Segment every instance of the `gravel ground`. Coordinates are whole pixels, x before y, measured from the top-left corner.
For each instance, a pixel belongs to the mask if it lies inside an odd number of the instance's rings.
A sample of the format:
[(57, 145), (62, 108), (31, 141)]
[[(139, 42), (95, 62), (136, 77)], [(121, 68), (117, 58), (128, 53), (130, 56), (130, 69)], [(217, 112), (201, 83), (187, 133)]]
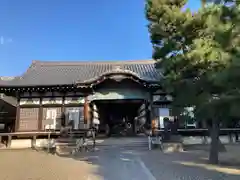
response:
[(0, 180), (83, 180), (87, 180), (87, 176), (93, 176), (92, 180), (99, 179), (95, 175), (95, 171), (97, 171), (97, 167), (93, 165), (90, 165), (87, 163), (68, 158), (62, 158), (42, 152), (38, 152), (30, 150), (14, 150), (10, 151), (4, 150), (0, 152)]
[(99, 146), (99, 151), (86, 153), (81, 153), (76, 156), (65, 158), (52, 155), (42, 152), (38, 152), (30, 150), (6, 150), (0, 151), (0, 180), (127, 180), (211, 180), (240, 180), (240, 159), (238, 153), (240, 149), (239, 145), (233, 146), (227, 146), (228, 153), (220, 154), (220, 160), (226, 163), (222, 166), (211, 166), (206, 164), (207, 152), (203, 150), (192, 150), (188, 152), (180, 153), (165, 154), (159, 151), (148, 151), (145, 140), (141, 139), (131, 139), (108, 139)]
[[(154, 151), (147, 153), (142, 153), (141, 158), (145, 164), (156, 178), (160, 180), (170, 180), (168, 179), (175, 180), (240, 180), (240, 161), (234, 160), (234, 167), (229, 165), (233, 163), (226, 160), (225, 156), (220, 155), (220, 160), (223, 161), (228, 162), (228, 167), (227, 165), (219, 166), (215, 166), (207, 164), (208, 152), (200, 152), (200, 151), (192, 153), (192, 152), (177, 153), (173, 153), (165, 154)], [(233, 162), (233, 159), (229, 160)]]

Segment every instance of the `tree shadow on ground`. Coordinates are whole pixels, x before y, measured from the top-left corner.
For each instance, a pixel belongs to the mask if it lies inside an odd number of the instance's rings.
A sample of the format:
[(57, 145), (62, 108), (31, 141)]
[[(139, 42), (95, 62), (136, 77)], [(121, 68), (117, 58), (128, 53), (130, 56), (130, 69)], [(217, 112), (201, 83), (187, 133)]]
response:
[[(163, 154), (159, 156), (158, 155), (158, 153), (156, 153), (152, 156), (159, 157), (158, 162), (157, 164), (162, 165), (159, 169), (159, 167), (154, 167), (156, 172), (157, 171), (169, 172), (168, 169), (172, 169), (172, 173), (176, 175), (177, 176), (182, 176), (187, 179), (211, 179), (215, 180), (222, 179), (227, 179), (236, 180), (240, 179), (240, 169), (238, 165), (238, 163), (235, 167), (232, 163), (232, 166), (227, 166), (227, 164), (221, 164), (217, 166), (209, 165), (206, 153), (197, 153), (187, 152), (183, 152), (181, 153), (173, 153)], [(150, 164), (149, 160), (148, 160), (144, 161), (149, 163), (147, 164)], [(171, 178), (172, 178), (176, 177), (172, 175)], [(155, 158), (155, 161), (157, 161), (157, 158)]]
[[(239, 154), (240, 148), (240, 144), (225, 144), (225, 151), (220, 151), (219, 154), (219, 162), (218, 166), (223, 167), (231, 167), (240, 169), (240, 158)], [(200, 154), (201, 158), (198, 160), (202, 163), (208, 164), (208, 153), (210, 149), (210, 145), (207, 144), (203, 145), (196, 144), (193, 144), (185, 146), (186, 153), (196, 154)]]
[(121, 179), (121, 173), (125, 172), (126, 168), (131, 169), (137, 173), (143, 170), (141, 166), (136, 165), (138, 170), (128, 164), (135, 159), (139, 159), (146, 167), (149, 171), (157, 180), (159, 179), (164, 180), (187, 179), (191, 180), (195, 179), (202, 180), (210, 179), (215, 180), (226, 180), (224, 179), (233, 180), (240, 180), (240, 165), (237, 161), (233, 162), (230, 158), (230, 161), (221, 160), (218, 166), (209, 165), (207, 160), (208, 156), (208, 152), (205, 150), (193, 149), (189, 149), (185, 152), (179, 153), (164, 153), (158, 150), (148, 151), (146, 147), (137, 147), (130, 144), (125, 143), (124, 147), (116, 145), (117, 144), (115, 141), (114, 145), (99, 147), (99, 150), (94, 152), (81, 152), (74, 155), (68, 156), (65, 158), (71, 158), (75, 160), (84, 162), (91, 165), (95, 168), (94, 175), (101, 177), (100, 179), (116, 180)]

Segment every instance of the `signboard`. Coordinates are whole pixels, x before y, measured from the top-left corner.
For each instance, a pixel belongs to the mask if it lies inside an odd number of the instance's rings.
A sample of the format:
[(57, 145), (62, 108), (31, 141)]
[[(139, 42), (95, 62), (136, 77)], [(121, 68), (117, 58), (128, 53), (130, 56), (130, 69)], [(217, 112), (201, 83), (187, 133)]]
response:
[(48, 108), (50, 109), (47, 109), (46, 116), (45, 125), (45, 129), (55, 129), (56, 127), (57, 110), (57, 109), (52, 108)]

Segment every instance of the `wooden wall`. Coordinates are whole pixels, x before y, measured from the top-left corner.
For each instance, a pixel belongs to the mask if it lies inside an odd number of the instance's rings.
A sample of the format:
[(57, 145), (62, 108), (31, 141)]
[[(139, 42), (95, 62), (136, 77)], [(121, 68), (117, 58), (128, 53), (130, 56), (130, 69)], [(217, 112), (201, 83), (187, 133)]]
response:
[[(22, 93), (18, 99), (16, 124), (15, 131), (40, 131), (46, 129), (46, 124), (49, 124), (50, 120), (47, 120), (47, 113), (48, 109), (56, 109), (56, 124), (55, 129), (60, 129), (63, 121), (67, 118), (67, 113), (71, 108), (82, 107), (81, 111), (83, 111), (84, 103), (85, 102), (84, 97), (82, 97), (80, 93), (71, 92), (63, 94), (56, 92), (50, 92), (42, 94), (36, 93)], [(85, 123), (84, 119), (81, 114), (79, 117), (80, 124), (82, 124), (78, 127), (83, 128)]]
[[(69, 92), (65, 93), (57, 92), (50, 92), (40, 93), (34, 92), (30, 93), (27, 92), (19, 94), (18, 100), (15, 131), (35, 131), (44, 130), (46, 123), (46, 113), (48, 108), (57, 108), (57, 123), (56, 127), (58, 130), (61, 126), (62, 121), (63, 117), (66, 121), (66, 114), (70, 108), (79, 107), (83, 107), (83, 112), (84, 116), (79, 115), (79, 119), (80, 123), (79, 128), (86, 128), (90, 125), (91, 113), (91, 109), (88, 102), (86, 97), (80, 92)], [(141, 117), (145, 117), (146, 110), (143, 110), (147, 107), (143, 107), (139, 113)], [(161, 104), (164, 103), (158, 100), (159, 97), (153, 100), (156, 100)], [(156, 105), (156, 102), (152, 103)], [(143, 118), (142, 120), (147, 121)], [(138, 86), (134, 88), (139, 88)], [(121, 88), (122, 87), (116, 87)]]
[(18, 129), (19, 131), (38, 130), (38, 116), (39, 108), (20, 108), (20, 114), (19, 123), (19, 127)]

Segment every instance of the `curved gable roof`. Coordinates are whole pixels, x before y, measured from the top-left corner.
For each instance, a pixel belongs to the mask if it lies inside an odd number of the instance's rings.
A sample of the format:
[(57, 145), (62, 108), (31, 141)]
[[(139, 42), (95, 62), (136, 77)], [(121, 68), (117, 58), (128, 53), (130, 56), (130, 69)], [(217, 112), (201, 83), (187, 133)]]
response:
[(73, 84), (77, 82), (82, 83), (90, 81), (98, 77), (108, 73), (116, 73), (118, 68), (122, 72), (129, 73), (144, 81), (151, 82), (158, 82), (162, 75), (155, 69), (155, 65), (153, 60), (139, 60), (137, 61), (123, 61), (95, 62), (86, 62), (78, 61), (74, 62), (52, 61), (34, 61), (28, 69), (22, 76), (16, 77), (11, 80), (0, 80), (0, 86), (41, 86), (60, 85), (64, 85)]

